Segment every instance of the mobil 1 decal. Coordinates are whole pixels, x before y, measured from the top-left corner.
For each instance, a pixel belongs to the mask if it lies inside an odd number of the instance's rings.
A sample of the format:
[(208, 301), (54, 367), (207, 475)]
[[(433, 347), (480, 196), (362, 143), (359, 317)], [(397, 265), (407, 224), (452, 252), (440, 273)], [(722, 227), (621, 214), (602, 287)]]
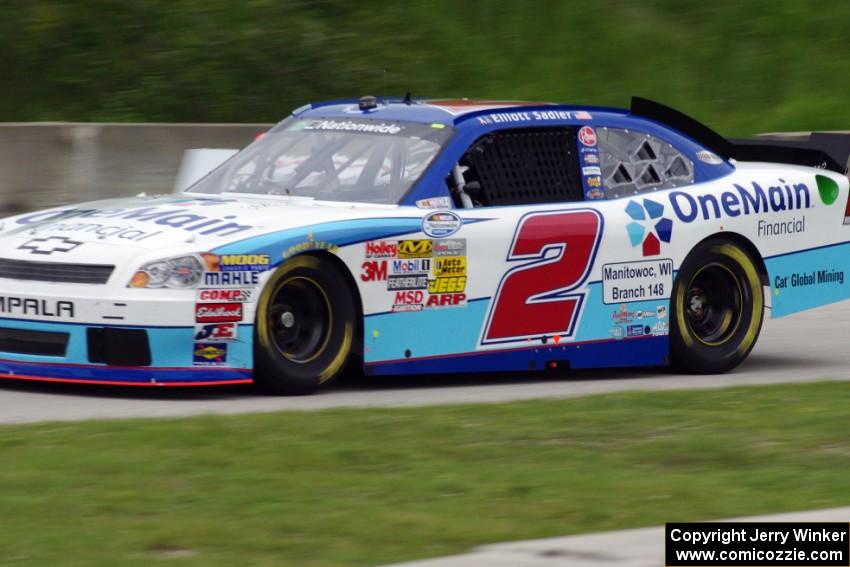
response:
[(586, 199), (591, 200), (604, 199), (605, 195), (602, 185), (602, 174), (596, 133), (593, 127), (588, 126), (584, 126), (579, 129), (577, 136), (577, 142), (579, 153), (579, 159), (583, 190)]
[(597, 211), (589, 209), (564, 210), (528, 213), (520, 218), (506, 259), (509, 268), (502, 278), (491, 302), (481, 338), (482, 344), (518, 342), (529, 339), (551, 337), (557, 340), (574, 337), (581, 316), (587, 292), (585, 284), (595, 260), (603, 230), (603, 218)]

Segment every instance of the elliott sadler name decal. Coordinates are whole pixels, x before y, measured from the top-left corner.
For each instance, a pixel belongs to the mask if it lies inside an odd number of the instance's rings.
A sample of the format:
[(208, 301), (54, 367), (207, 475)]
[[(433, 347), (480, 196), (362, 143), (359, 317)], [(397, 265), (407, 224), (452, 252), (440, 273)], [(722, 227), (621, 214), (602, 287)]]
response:
[(110, 225), (106, 222), (63, 222), (72, 219), (123, 219), (149, 223), (169, 228), (178, 228), (204, 235), (227, 236), (253, 228), (253, 226), (240, 224), (231, 221), (236, 216), (226, 215), (220, 218), (191, 213), (182, 208), (168, 208), (160, 206), (148, 206), (137, 208), (90, 209), (75, 208), (56, 211), (39, 212), (21, 217), (15, 221), (23, 225), (62, 222), (51, 227), (56, 230), (78, 232), (90, 232), (103, 236), (111, 236), (131, 240), (141, 240), (160, 233), (138, 230), (132, 227)]
[(735, 217), (742, 215), (759, 214), (774, 212), (807, 209), (812, 207), (810, 191), (807, 185), (800, 183), (790, 185), (780, 178), (782, 185), (770, 186), (766, 190), (756, 182), (751, 182), (752, 189), (734, 183), (735, 190), (724, 191), (718, 196), (711, 194), (695, 195), (682, 191), (671, 191), (670, 201), (675, 214), (682, 222), (689, 223), (700, 217), (704, 220), (720, 218), (724, 216)]
[(51, 300), (31, 298), (25, 298), (10, 296), (0, 296), (0, 313), (14, 315), (26, 315), (46, 317), (55, 317), (72, 318), (75, 316), (74, 311), (74, 303), (66, 300)]

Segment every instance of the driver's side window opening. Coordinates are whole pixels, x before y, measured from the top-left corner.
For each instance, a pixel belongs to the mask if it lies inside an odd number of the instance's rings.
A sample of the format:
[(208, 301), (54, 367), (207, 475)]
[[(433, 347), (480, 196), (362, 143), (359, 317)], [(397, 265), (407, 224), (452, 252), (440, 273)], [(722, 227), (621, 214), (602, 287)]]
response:
[(511, 205), (574, 201), (583, 201), (583, 194), (575, 145), (575, 128), (530, 128), (499, 131), (485, 135), (472, 144), (449, 177), (449, 182), (457, 207)]

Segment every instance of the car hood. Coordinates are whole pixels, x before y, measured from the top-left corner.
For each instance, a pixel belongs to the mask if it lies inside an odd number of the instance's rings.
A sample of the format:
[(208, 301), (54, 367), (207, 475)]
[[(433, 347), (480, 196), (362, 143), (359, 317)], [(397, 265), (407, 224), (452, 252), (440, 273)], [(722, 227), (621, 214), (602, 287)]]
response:
[(354, 218), (364, 218), (397, 215), (399, 208), (395, 206), (378, 206), (349, 203), (331, 203), (296, 197), (226, 197), (178, 194), (161, 196), (103, 200), (29, 213), (3, 219), (0, 228), (0, 257), (47, 261), (98, 262), (138, 256), (154, 250), (170, 255), (191, 251), (211, 250), (233, 242), (271, 232)]

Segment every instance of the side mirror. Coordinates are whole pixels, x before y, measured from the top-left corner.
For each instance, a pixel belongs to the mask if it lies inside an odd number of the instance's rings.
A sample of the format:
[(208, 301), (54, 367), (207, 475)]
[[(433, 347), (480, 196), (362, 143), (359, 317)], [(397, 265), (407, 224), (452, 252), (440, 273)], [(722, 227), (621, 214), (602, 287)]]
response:
[(185, 151), (183, 156), (174, 186), (174, 193), (182, 192), (218, 167), (239, 151), (235, 149), (191, 149)]

